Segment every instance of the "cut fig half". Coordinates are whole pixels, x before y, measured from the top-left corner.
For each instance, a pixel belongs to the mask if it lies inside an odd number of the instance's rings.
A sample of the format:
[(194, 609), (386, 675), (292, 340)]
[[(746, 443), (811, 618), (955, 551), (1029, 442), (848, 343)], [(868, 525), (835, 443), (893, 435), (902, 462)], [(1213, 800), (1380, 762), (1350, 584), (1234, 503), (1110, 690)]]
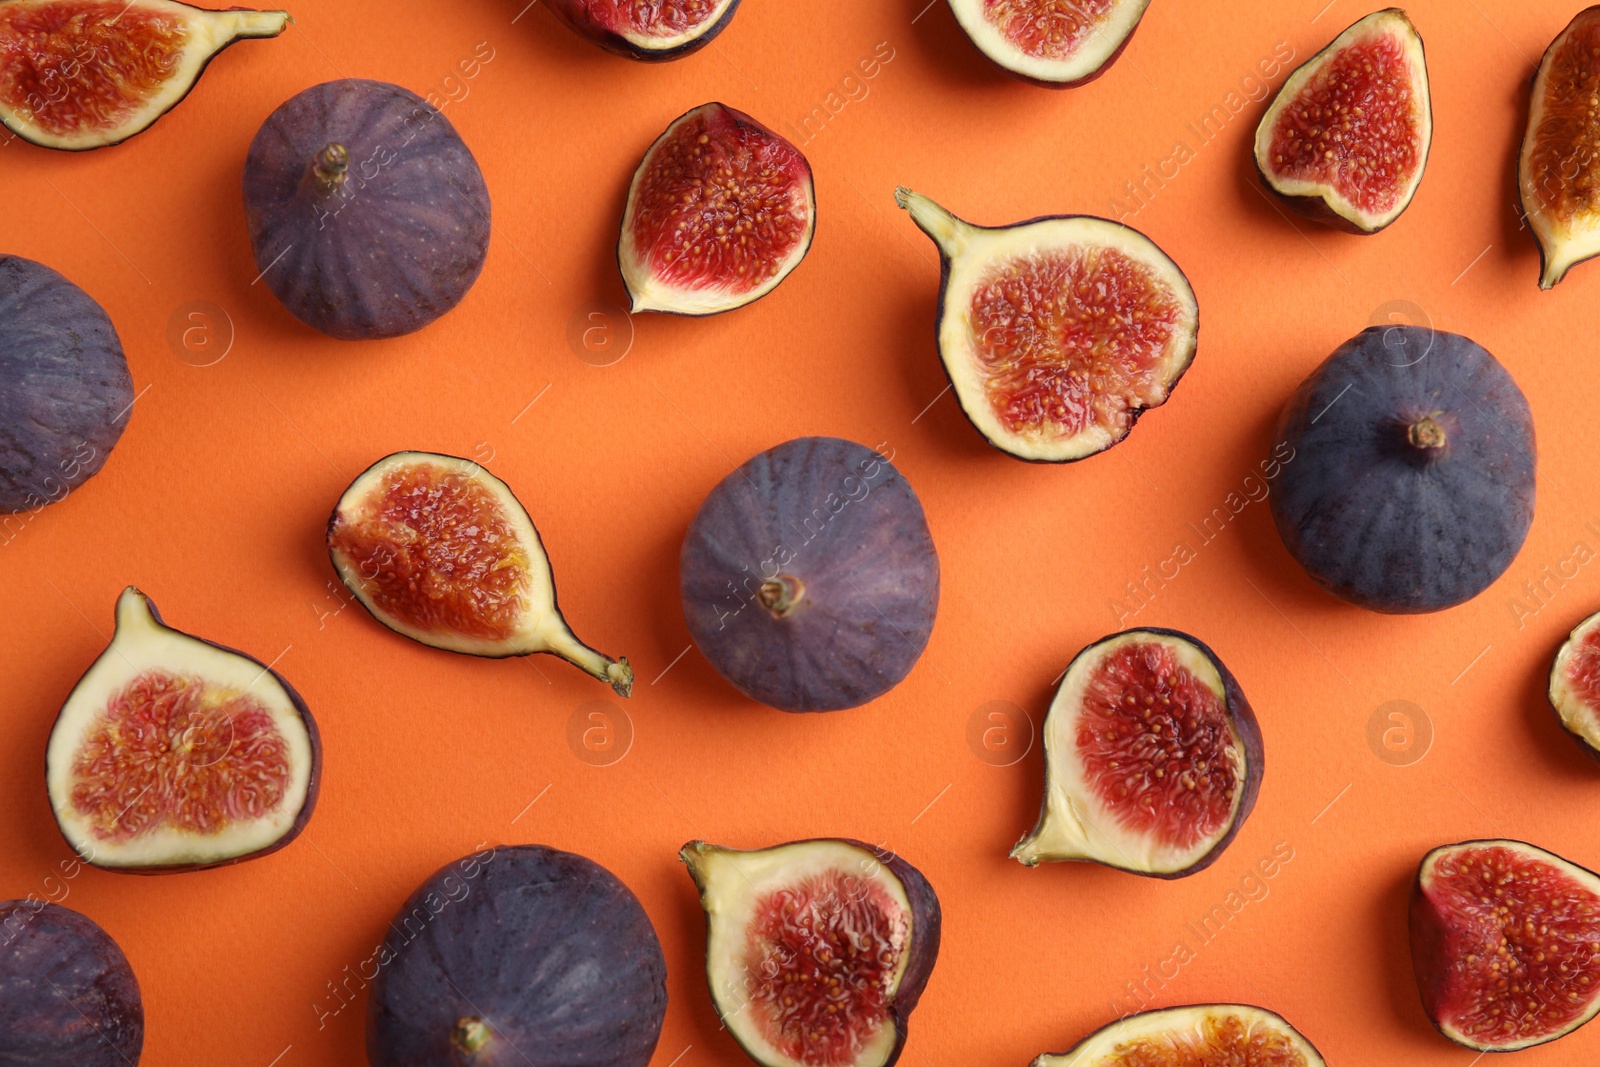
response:
[(748, 115), (719, 103), (708, 103), (679, 116), (651, 146), (634, 175), (627, 199), (617, 257), (634, 312), (651, 311), (705, 317), (743, 307), (773, 291), (799, 264), (812, 246), (816, 223), (815, 189), (810, 164), (795, 146)]
[(1404, 12), (1392, 7), (1362, 18), (1291, 74), (1258, 125), (1253, 156), (1262, 181), (1289, 208), (1306, 217), (1355, 234), (1374, 234), (1394, 222), (1410, 206), (1423, 177), (1430, 149), (1433, 126), (1430, 89), (1422, 38)]
[(327, 546), (339, 577), (374, 618), (393, 631), (433, 648), (487, 658), (502, 658), (544, 653), (558, 656), (608, 685), (625, 698), (631, 691), (634, 675), (625, 658), (613, 659), (578, 641), (560, 613), (548, 557), (531, 518), (507, 485), (475, 462), (447, 455), (410, 451), (387, 455), (355, 479), (341, 497), (327, 525)]
[(1562, 725), (1591, 759), (1600, 762), (1600, 612), (1586, 618), (1573, 629), (1558, 651), (1551, 669), (1548, 688), (1548, 701)]
[(754, 1061), (767, 1067), (891, 1067), (904, 1047), (908, 1020), (926, 985), (939, 949), (941, 918), (938, 899), (923, 875), (901, 858), (856, 840), (816, 838), (749, 852), (694, 841), (679, 852), (698, 888), (707, 917), (707, 974), (713, 1003), (727, 1030)]
[(948, 0), (958, 23), (983, 55), (1011, 75), (1034, 84), (1052, 88), (1071, 88), (1099, 78), (1121, 55), (1144, 16), (1151, 0)]
[(212, 11), (169, 0), (10, 0), (0, 5), (0, 122), (26, 141), (46, 148), (79, 151), (115, 145), (145, 130), (187, 96), (213, 58), (238, 40), (278, 37), (291, 20), (287, 12), (243, 10)]
[(1037, 825), (1010, 853), (1025, 865), (1064, 860), (1090, 861), (1145, 876), (1172, 879), (1194, 874), (1215, 862), (1237, 834), (1254, 806), (1263, 773), (1263, 748), (1257, 720), (1235, 678), (1205, 643), (1171, 629), (1129, 630), (1100, 640), (1079, 652), (1065, 672), (1042, 731), (1047, 766), (1045, 792)]
[(654, 0), (650, 3), (636, 3), (629, 0), (548, 0), (552, 11), (574, 31), (607, 51), (627, 58), (649, 62), (658, 62), (683, 58), (701, 49), (725, 29), (739, 6), (740, 0)]
[(1102, 452), (1124, 439), (1145, 410), (1163, 405), (1195, 357), (1200, 316), (1194, 292), (1180, 268), (1147, 237), (1127, 226), (1094, 216), (1048, 216), (998, 228), (980, 227), (957, 218), (928, 198), (903, 187), (896, 190), (896, 201), (940, 249), (942, 280), (937, 338), (943, 365), (963, 412), (989, 444), (1017, 458), (1037, 462), (1072, 462)]
[(1600, 5), (1581, 10), (1547, 49), (1533, 81), (1527, 129), (1520, 153), (1519, 182), (1523, 211), (1540, 248), (1542, 265), (1539, 287), (1547, 291), (1560, 282), (1571, 268), (1600, 254), (1600, 118), (1593, 101), (1600, 97)]
[(320, 743), (316, 725), (303, 700), (281, 676), (256, 658), (165, 626), (150, 599), (131, 585), (118, 597), (114, 639), (75, 686), (56, 719), (48, 744), (46, 770), (49, 799), (62, 835), (84, 861), (104, 869), (134, 873), (160, 873), (204, 869), (261, 857), (284, 847), (302, 832), (315, 806), (320, 780)]
[(1091, 1034), (1067, 1052), (1039, 1056), (1031, 1067), (1264, 1067), (1325, 1067), (1325, 1062), (1314, 1046), (1285, 1019), (1273, 1012), (1255, 1006), (1235, 1004), (1197, 1004), (1129, 1015)]
[(1589, 1023), (1600, 1010), (1600, 876), (1536, 846), (1513, 840), (1479, 840), (1439, 847), (1425, 855), (1417, 874), (1410, 903), (1410, 941), (1415, 974), (1425, 1012), (1443, 1036), (1470, 1049), (1486, 1052), (1510, 1052), (1554, 1041)]

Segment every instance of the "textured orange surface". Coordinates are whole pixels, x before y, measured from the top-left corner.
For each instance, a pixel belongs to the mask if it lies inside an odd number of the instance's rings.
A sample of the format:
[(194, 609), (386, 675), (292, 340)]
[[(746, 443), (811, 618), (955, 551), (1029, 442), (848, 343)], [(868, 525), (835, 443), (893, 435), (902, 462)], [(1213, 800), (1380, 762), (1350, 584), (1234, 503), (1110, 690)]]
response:
[[(546, 842), (602, 861), (638, 892), (665, 943), (672, 998), (657, 1067), (745, 1063), (713, 1015), (700, 969), (703, 918), (674, 850), (695, 836), (747, 848), (820, 833), (883, 842), (921, 867), (943, 897), (946, 940), (903, 1061), (916, 1066), (1019, 1065), (1147, 1002), (1255, 1001), (1290, 1018), (1337, 1064), (1463, 1065), (1473, 1057), (1434, 1034), (1420, 1011), (1405, 942), (1405, 901), (1414, 867), (1429, 846), (1477, 836), (1521, 836), (1590, 867), (1600, 865), (1600, 774), (1559, 731), (1540, 694), (1559, 637), (1600, 603), (1600, 469), (1595, 466), (1600, 266), (1580, 267), (1551, 294), (1537, 291), (1538, 256), (1514, 209), (1514, 164), (1534, 62), (1578, 5), (1537, 0), (1418, 0), (1409, 10), (1428, 43), (1438, 127), (1428, 174), (1409, 213), (1378, 237), (1351, 237), (1283, 217), (1256, 186), (1248, 147), (1271, 85), (1369, 8), (1328, 0), (1156, 0), (1122, 60), (1099, 82), (1063, 94), (1016, 83), (986, 66), (940, 0), (749, 0), (713, 48), (663, 69), (605, 56), (525, 0), (301, 0), (287, 34), (226, 52), (179, 109), (127, 145), (82, 156), (0, 147), (0, 247), (56, 267), (106, 305), (126, 344), (139, 396), (127, 434), (102, 473), (59, 505), (9, 522), (0, 549), (0, 896), (52, 895), (98, 920), (125, 948), (147, 992), (147, 1064), (305, 1067), (362, 1063), (363, 980), (389, 917), (421, 878), (483, 842)], [(1342, 340), (1390, 314), (1470, 334), (1503, 359), (1530, 397), (1541, 440), (1539, 511), (1526, 547), (1504, 579), (1471, 604), (1431, 618), (1381, 618), (1330, 600), (1284, 553), (1268, 514), (1271, 426), (1292, 387)], [(691, 649), (678, 604), (676, 554), (702, 495), (750, 454), (800, 434), (837, 434), (888, 450), (922, 496), (943, 561), (942, 611), (925, 657), (903, 685), (868, 708), (791, 718), (744, 701)], [(72, 878), (43, 793), (42, 754), (56, 708), (109, 636), (116, 593), (135, 582), (173, 623), (275, 662), (316, 711), (325, 743), (324, 795), (304, 837), (274, 856), (229, 869), (147, 879), (83, 869)], [(1055, 212), (1125, 213), (1187, 269), (1202, 306), (1199, 356), (1172, 399), (1111, 453), (1062, 469), (1023, 464), (988, 449), (956, 410), (932, 348), (937, 257), (891, 197), (900, 182), (983, 224)], [(255, 279), (239, 194), (245, 148), (262, 119), (293, 92), (341, 75), (390, 79), (439, 100), (481, 161), (496, 207), (485, 275), (459, 308), (418, 336), (374, 344), (336, 343), (301, 327)], [(1173, 884), (1077, 864), (1025, 870), (1005, 854), (1034, 821), (1043, 768), (1020, 713), (1040, 723), (1055, 676), (1088, 640), (1136, 623), (1193, 631), (1222, 654), (1253, 700), (1266, 738), (1266, 776), (1255, 815), (1215, 867)], [(639, 672), (631, 702), (557, 660), (487, 662), (431, 651), (382, 630), (340, 591), (322, 547), (326, 516), (346, 483), (378, 456), (405, 447), (478, 457), (516, 489), (540, 526), (573, 628)], [(632, 166), (672, 117), (711, 98), (726, 101), (799, 140), (817, 175), (820, 231), (809, 259), (769, 298), (714, 320), (625, 319), (612, 248)], [(1525, 1067), (1594, 1061), (1599, 1026), (1517, 1057)]]

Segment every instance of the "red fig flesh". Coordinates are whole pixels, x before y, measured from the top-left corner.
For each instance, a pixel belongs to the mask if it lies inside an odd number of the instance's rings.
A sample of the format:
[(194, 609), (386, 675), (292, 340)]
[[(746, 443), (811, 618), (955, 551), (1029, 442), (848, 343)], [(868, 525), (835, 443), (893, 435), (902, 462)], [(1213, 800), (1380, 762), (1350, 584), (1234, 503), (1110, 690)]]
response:
[(1591, 759), (1600, 761), (1600, 612), (1586, 618), (1574, 629), (1559, 649), (1551, 670), (1548, 688), (1548, 700), (1565, 730), (1572, 735)]
[(1067, 88), (1089, 82), (1104, 73), (1122, 52), (1143, 18), (1151, 0), (949, 0), (953, 13), (968, 36), (987, 58), (1016, 77), (1046, 87)]
[(610, 52), (629, 58), (646, 61), (663, 61), (681, 58), (701, 49), (725, 29), (738, 7), (741, 0), (653, 0), (649, 3), (638, 3), (631, 0), (548, 0), (551, 9), (576, 32)]
[(1523, 209), (1540, 248), (1542, 261), (1540, 288), (1548, 290), (1561, 281), (1572, 267), (1600, 254), (1600, 127), (1593, 100), (1600, 96), (1600, 5), (1582, 10), (1550, 45), (1536, 74), (1531, 95), (1528, 125), (1520, 156), (1519, 179)]

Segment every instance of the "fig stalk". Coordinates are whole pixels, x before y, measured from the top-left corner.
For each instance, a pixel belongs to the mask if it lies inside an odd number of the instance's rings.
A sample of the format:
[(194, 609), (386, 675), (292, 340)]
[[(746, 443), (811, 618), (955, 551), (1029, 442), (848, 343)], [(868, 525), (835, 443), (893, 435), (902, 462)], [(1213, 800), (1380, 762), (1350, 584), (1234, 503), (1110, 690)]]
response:
[(790, 613), (805, 596), (805, 585), (800, 579), (786, 574), (780, 574), (776, 578), (763, 582), (758, 592), (758, 597), (762, 605), (775, 616), (782, 617)]
[(972, 227), (927, 197), (901, 185), (895, 189), (895, 198), (897, 205), (908, 212), (914, 222), (938, 247), (946, 258), (956, 258), (965, 247), (965, 238)]
[(1439, 455), (1448, 444), (1448, 436), (1446, 430), (1431, 414), (1411, 423), (1407, 428), (1407, 444), (1427, 456)]
[(463, 1052), (469, 1055), (475, 1054), (482, 1049), (489, 1039), (490, 1033), (489, 1025), (481, 1018), (469, 1017), (458, 1020), (452, 1038), (452, 1043)]
[(332, 142), (323, 147), (315, 156), (313, 162), (312, 175), (323, 194), (331, 194), (341, 186), (347, 178), (349, 159), (348, 149), (343, 144)]

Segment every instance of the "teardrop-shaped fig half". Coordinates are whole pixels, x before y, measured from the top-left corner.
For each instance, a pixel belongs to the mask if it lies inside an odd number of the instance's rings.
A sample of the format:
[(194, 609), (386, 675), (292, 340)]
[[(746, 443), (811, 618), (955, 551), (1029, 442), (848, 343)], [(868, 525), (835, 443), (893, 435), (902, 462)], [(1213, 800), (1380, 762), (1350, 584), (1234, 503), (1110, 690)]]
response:
[(1325, 1067), (1325, 1061), (1311, 1043), (1280, 1015), (1262, 1008), (1238, 1004), (1198, 1004), (1133, 1014), (1094, 1032), (1067, 1052), (1042, 1055), (1034, 1060), (1032, 1067), (1225, 1067)]
[(1593, 101), (1600, 96), (1600, 5), (1580, 11), (1546, 50), (1533, 82), (1528, 123), (1520, 155), (1519, 182), (1523, 211), (1540, 248), (1542, 264), (1540, 288), (1548, 291), (1560, 282), (1571, 268), (1600, 254), (1600, 129)]
[(1029, 867), (1042, 861), (1085, 860), (1142, 875), (1168, 879), (1190, 876), (1217, 861), (1253, 810), (1263, 773), (1264, 753), (1257, 720), (1238, 683), (1212, 650), (1193, 637), (1171, 630), (1143, 628), (1105, 637), (1079, 652), (1065, 672), (1042, 730), (1047, 774), (1038, 825), (1012, 849), (1011, 855)]
[(320, 743), (315, 723), (303, 700), (281, 676), (257, 659), (166, 626), (147, 597), (131, 585), (118, 597), (114, 639), (76, 685), (61, 710), (50, 735), (46, 765), (48, 796), (62, 835), (85, 861), (103, 869), (134, 873), (165, 873), (221, 866), (267, 855), (297, 838), (312, 814), (320, 781)]
[(1151, 0), (949, 0), (950, 7), (965, 33), (986, 57), (1011, 75), (1034, 84), (1052, 88), (1071, 88), (1099, 78), (1121, 55), (1144, 16)]
[(851, 839), (812, 839), (748, 852), (694, 841), (679, 852), (700, 893), (707, 920), (706, 968), (712, 1000), (725, 1028), (754, 1061), (766, 1067), (889, 1067), (901, 1056), (908, 1023), (934, 967), (940, 943), (941, 913), (937, 895), (920, 872), (896, 855)]
[(1547, 692), (1548, 700), (1560, 723), (1591, 759), (1600, 762), (1600, 611), (1587, 617), (1575, 627), (1560, 647), (1552, 665)]
[(1426, 854), (1418, 870), (1410, 904), (1410, 942), (1415, 975), (1426, 1014), (1443, 1036), (1468, 1048), (1488, 1052), (1510, 1052), (1549, 1042), (1575, 1031), (1600, 1013), (1600, 876), (1536, 846), (1513, 840), (1481, 840), (1443, 846)]
[(1200, 316), (1194, 293), (1182, 271), (1153, 241), (1128, 226), (1093, 216), (1049, 216), (997, 228), (975, 226), (955, 217), (928, 198), (901, 187), (895, 199), (940, 249), (942, 272), (937, 341), (943, 365), (965, 416), (992, 446), (1017, 458), (1038, 462), (1072, 462), (1102, 452), (1124, 439), (1145, 410), (1163, 405), (1195, 357)]
[(209, 63), (222, 50), (243, 39), (278, 37), (291, 20), (287, 12), (242, 10), (212, 11), (169, 0), (8, 0), (0, 6), (0, 121), (18, 136), (41, 147), (79, 151), (115, 145), (143, 131), (187, 96)]
[(577, 33), (610, 52), (632, 59), (654, 62), (678, 59), (698, 51), (724, 30), (738, 8), (740, 0), (658, 0), (645, 4), (621, 0), (548, 0), (551, 10)]
[(707, 316), (743, 307), (773, 291), (799, 264), (811, 247), (816, 226), (816, 201), (811, 166), (795, 145), (746, 114), (719, 103), (708, 103), (679, 116), (653, 144), (632, 177), (616, 256), (634, 311), (653, 311), (690, 316)]
[(329, 521), (326, 540), (335, 571), (364, 607), (385, 627), (430, 647), (479, 657), (500, 658), (544, 653), (556, 655), (611, 686), (621, 697), (630, 695), (634, 675), (625, 658), (614, 660), (578, 641), (559, 612), (549, 561), (533, 521), (507, 485), (474, 462), (452, 456), (411, 451), (389, 454), (365, 471), (344, 491)]

